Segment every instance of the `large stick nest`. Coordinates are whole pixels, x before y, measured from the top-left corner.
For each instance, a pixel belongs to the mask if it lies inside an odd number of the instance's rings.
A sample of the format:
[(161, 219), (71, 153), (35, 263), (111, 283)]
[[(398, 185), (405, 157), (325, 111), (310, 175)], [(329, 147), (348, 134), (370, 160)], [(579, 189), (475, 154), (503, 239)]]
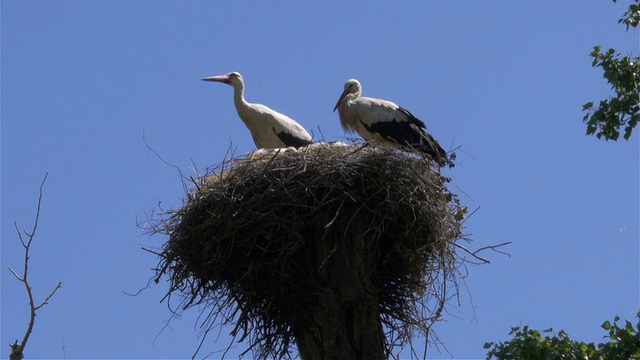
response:
[(203, 325), (207, 331), (216, 325), (235, 323), (234, 336), (251, 339), (247, 350), (257, 350), (258, 357), (288, 357), (293, 342), (292, 324), (308, 317), (309, 310), (318, 305), (314, 296), (326, 285), (318, 275), (331, 252), (324, 258), (318, 258), (317, 244), (323, 242), (334, 248), (347, 238), (366, 238), (365, 250), (374, 260), (371, 265), (370, 278), (376, 288), (381, 319), (386, 332), (386, 349), (406, 344), (415, 330), (427, 332), (432, 323), (438, 319), (446, 301), (452, 296), (446, 288), (455, 289), (457, 271), (460, 261), (454, 251), (456, 242), (462, 238), (461, 222), (466, 210), (446, 187), (447, 179), (432, 169), (433, 161), (385, 147), (333, 146), (323, 144), (297, 150), (257, 152), (246, 157), (225, 160), (205, 176), (196, 179), (182, 208), (168, 213), (157, 223), (154, 232), (168, 235), (169, 239), (163, 247), (157, 272), (157, 281), (165, 274), (170, 285), (168, 296), (178, 295), (183, 309), (196, 304), (205, 305)]

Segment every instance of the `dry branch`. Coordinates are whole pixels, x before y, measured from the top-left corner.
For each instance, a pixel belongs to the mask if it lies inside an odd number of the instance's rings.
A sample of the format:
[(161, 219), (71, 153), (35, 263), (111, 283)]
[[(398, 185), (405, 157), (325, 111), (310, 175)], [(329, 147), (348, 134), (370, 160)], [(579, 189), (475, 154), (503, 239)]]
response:
[[(32, 289), (29, 283), (28, 277), (29, 263), (29, 254), (33, 240), (35, 236), (39, 221), (43, 192), (43, 188), (48, 174), (46, 174), (43, 179), (40, 186), (36, 214), (33, 227), (31, 232), (21, 231), (16, 222), (14, 224), (20, 241), (24, 249), (24, 254), (23, 271), (21, 276), (9, 266), (8, 268), (17, 280), (24, 284), (28, 296), (30, 308), (30, 320), (22, 342), (18, 343), (18, 339), (11, 345), (12, 351), (10, 355), (10, 360), (16, 360), (23, 359), (25, 347), (34, 327), (36, 312), (48, 303), (48, 302), (61, 286), (61, 281), (39, 305), (35, 305)], [(27, 237), (27, 241), (24, 240), (23, 233)]]

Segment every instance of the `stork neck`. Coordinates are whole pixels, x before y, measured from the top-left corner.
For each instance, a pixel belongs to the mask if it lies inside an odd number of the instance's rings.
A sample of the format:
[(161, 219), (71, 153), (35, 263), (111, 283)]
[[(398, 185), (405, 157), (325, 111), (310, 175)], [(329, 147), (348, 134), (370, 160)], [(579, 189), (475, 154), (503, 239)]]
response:
[(244, 86), (234, 86), (234, 103), (237, 109), (247, 108), (247, 103), (244, 96)]

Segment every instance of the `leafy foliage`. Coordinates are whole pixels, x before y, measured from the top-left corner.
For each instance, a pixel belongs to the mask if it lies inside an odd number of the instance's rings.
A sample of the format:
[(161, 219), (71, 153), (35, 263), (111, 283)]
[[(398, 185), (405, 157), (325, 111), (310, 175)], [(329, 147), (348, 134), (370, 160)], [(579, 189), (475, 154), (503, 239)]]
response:
[(613, 322), (606, 321), (600, 326), (608, 332), (608, 341), (597, 345), (593, 343), (587, 343), (571, 340), (568, 334), (562, 330), (555, 336), (553, 329), (540, 331), (531, 329), (527, 326), (512, 328), (509, 334), (514, 336), (511, 341), (496, 343), (485, 343), (484, 348), (489, 350), (486, 359), (513, 360), (542, 359), (548, 360), (565, 359), (571, 360), (578, 359), (624, 360), (635, 359), (640, 359), (640, 309), (638, 309), (637, 317), (638, 322), (635, 328), (630, 321), (625, 321), (624, 326), (618, 324), (620, 317), (616, 316)]
[(640, 308), (637, 314), (638, 322), (635, 328), (631, 322), (626, 319), (624, 327), (619, 327), (617, 323), (620, 320), (620, 316), (615, 316), (613, 324), (606, 320), (601, 326), (604, 329), (608, 331), (610, 341), (606, 343), (600, 344), (598, 346), (599, 355), (605, 360), (610, 359), (640, 359)]
[[(640, 22), (640, 3), (636, 0), (636, 3), (630, 5), (628, 10), (618, 22), (620, 24), (626, 24), (626, 30), (628, 31), (630, 27), (636, 28)], [(618, 0), (613, 0), (614, 4)]]
[[(639, 94), (640, 80), (640, 57), (623, 56), (614, 49), (603, 52), (601, 46), (595, 46), (590, 56), (594, 58), (592, 65), (603, 69), (603, 76), (611, 85), (616, 94), (614, 97), (600, 101), (598, 107), (594, 109), (594, 102), (589, 102), (583, 105), (583, 111), (587, 112), (582, 120), (587, 123), (587, 135), (596, 135), (599, 139), (603, 137), (607, 140), (617, 140), (620, 135), (620, 128), (624, 126), (624, 137), (627, 141), (640, 120), (640, 98)], [(640, 0), (634, 0), (618, 23), (626, 26), (628, 31), (630, 27), (636, 28), (640, 22)]]

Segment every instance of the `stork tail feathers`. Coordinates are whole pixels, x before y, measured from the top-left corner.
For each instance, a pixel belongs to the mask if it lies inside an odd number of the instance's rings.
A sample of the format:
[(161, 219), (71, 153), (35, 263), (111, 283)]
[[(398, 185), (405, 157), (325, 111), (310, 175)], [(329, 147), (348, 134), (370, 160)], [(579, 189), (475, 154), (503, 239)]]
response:
[(422, 152), (427, 154), (435, 161), (441, 166), (445, 166), (450, 161), (448, 157), (446, 152), (432, 136), (424, 131), (423, 139), (418, 149)]

